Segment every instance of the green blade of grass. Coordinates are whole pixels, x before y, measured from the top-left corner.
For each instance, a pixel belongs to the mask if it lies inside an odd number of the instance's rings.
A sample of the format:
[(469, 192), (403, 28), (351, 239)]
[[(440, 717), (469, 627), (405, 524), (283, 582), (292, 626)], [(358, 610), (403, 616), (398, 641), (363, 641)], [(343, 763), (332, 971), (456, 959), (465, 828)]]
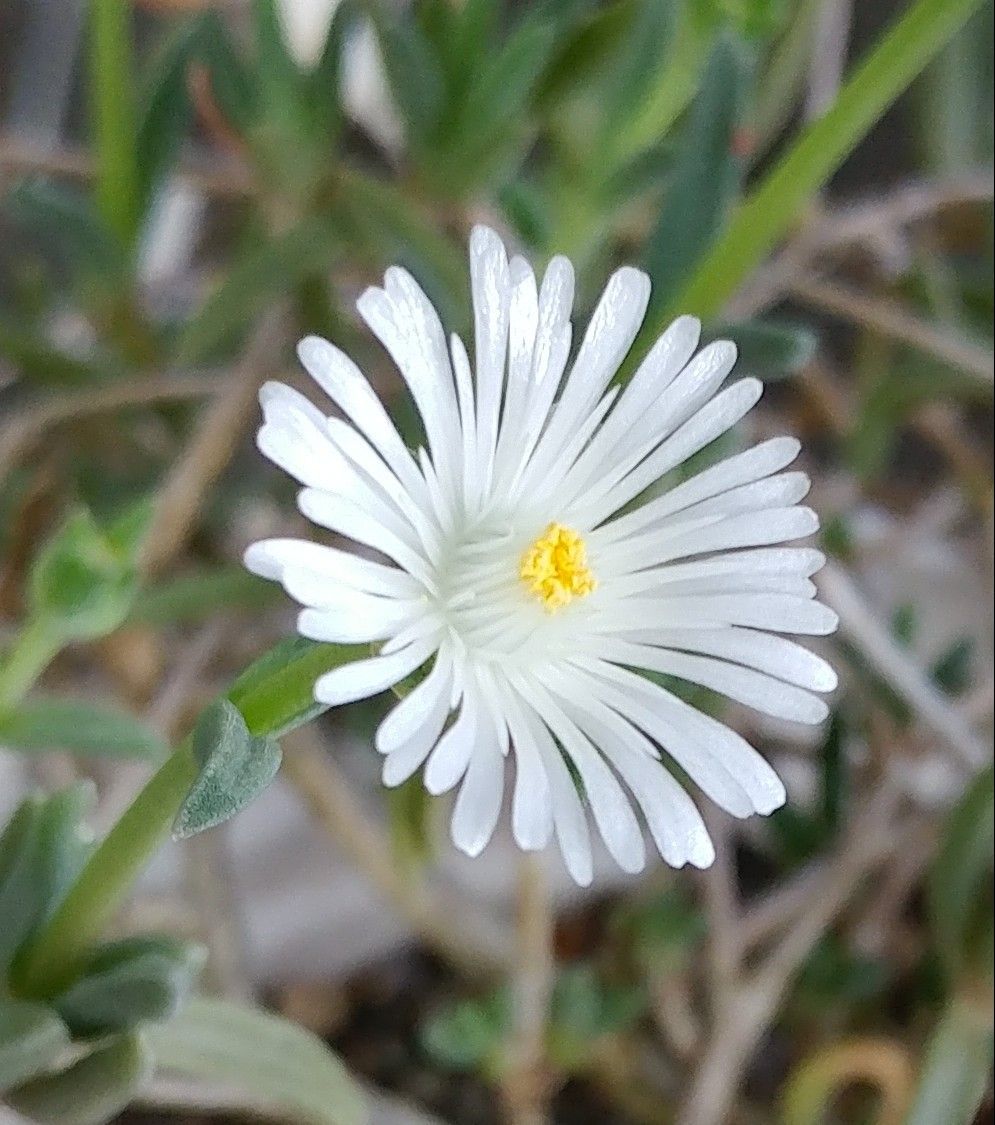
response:
[(807, 127), (796, 142), (737, 209), (724, 234), (708, 254), (682, 294), (670, 304), (653, 328), (658, 328), (679, 312), (688, 312), (706, 318), (714, 316), (749, 273), (786, 232), (811, 196), (821, 187), (859, 143), (879, 117), (906, 88), (980, 4), (981, 0), (917, 0), (884, 36), (846, 82), (831, 109)]

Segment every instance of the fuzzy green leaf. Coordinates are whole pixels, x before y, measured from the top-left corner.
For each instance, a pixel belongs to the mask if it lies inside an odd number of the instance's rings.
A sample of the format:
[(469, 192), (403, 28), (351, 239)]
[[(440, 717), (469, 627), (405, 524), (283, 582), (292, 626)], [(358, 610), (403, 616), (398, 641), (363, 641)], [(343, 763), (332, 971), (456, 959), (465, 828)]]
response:
[(206, 954), (202, 946), (170, 937), (136, 937), (108, 944), (97, 950), (73, 985), (53, 1002), (53, 1006), (76, 1035), (89, 1035), (126, 1031), (141, 1022), (166, 1020), (176, 1015), (188, 998), (203, 966)]
[(124, 713), (82, 700), (34, 696), (10, 713), (0, 716), (0, 743), (20, 751), (62, 750), (80, 754), (160, 760), (169, 750), (162, 738), (140, 720)]
[(295, 1025), (271, 1014), (218, 999), (194, 998), (176, 1019), (148, 1030), (149, 1038), (159, 1063), (165, 1070), (229, 1084), (250, 1092), (273, 1111), (298, 1115), (315, 1125), (362, 1125), (367, 1119), (361, 1096), (339, 1059), (317, 1037)]
[(30, 1002), (0, 998), (0, 1094), (37, 1076), (55, 1063), (70, 1041), (68, 1029), (52, 1010), (43, 1005)]
[(152, 1059), (142, 1039), (136, 1033), (115, 1038), (63, 1071), (35, 1079), (9, 1092), (6, 1096), (11, 1107), (40, 1125), (104, 1125), (127, 1107), (135, 1094), (150, 1076), (153, 1068)]
[(277, 773), (281, 758), (280, 746), (270, 738), (251, 736), (239, 709), (223, 698), (205, 710), (193, 731), (192, 750), (201, 770), (178, 814), (173, 827), (174, 838), (186, 838), (229, 820), (254, 800), (271, 782)]

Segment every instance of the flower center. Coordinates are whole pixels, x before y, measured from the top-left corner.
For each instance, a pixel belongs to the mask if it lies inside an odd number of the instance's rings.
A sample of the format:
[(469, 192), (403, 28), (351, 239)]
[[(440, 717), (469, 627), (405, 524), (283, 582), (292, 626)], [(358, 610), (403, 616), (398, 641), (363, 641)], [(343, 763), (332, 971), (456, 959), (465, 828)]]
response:
[(596, 580), (586, 564), (586, 545), (583, 538), (571, 529), (555, 522), (549, 524), (545, 531), (522, 555), (519, 574), (529, 590), (539, 598), (547, 612), (555, 612), (568, 604), (573, 598), (586, 596), (596, 588)]

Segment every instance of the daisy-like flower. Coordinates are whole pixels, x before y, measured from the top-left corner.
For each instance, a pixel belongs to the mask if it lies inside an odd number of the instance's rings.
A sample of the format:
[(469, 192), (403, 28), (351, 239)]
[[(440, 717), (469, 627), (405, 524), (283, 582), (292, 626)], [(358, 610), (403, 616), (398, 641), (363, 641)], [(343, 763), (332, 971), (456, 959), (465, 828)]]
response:
[(817, 601), (811, 577), (825, 559), (816, 549), (786, 545), (817, 530), (816, 513), (799, 504), (810, 486), (804, 473), (785, 471), (800, 451), (793, 437), (776, 437), (714, 464), (664, 492), (651, 487), (737, 423), (758, 402), (762, 384), (746, 377), (721, 390), (735, 363), (735, 346), (722, 340), (698, 350), (699, 321), (681, 316), (662, 335), (624, 388), (611, 384), (641, 325), (651, 289), (645, 273), (624, 267), (611, 277), (569, 369), (574, 271), (563, 256), (551, 260), (540, 285), (526, 260), (511, 257), (493, 231), (477, 226), (469, 242), (475, 339), (473, 362), (459, 336), (447, 337), (432, 304), (410, 274), (396, 267), (358, 299), (359, 312), (393, 358), (422, 418), (426, 447), (410, 452), (366, 379), (346, 355), (325, 340), (308, 337), (297, 348), (302, 364), (345, 417), (328, 417), (300, 393), (274, 382), (263, 387), (259, 450), (303, 484), (298, 506), (311, 521), (378, 554), (378, 559), (311, 542), (279, 538), (256, 543), (245, 554), (249, 570), (279, 582), (303, 608), (297, 630), (319, 642), (374, 642), (376, 654), (335, 669), (316, 680), (315, 699), (332, 707), (373, 696), (425, 668), (418, 685), (396, 702), (375, 732), (386, 786), (396, 786), (419, 770), (433, 795), (459, 787), (450, 830), (456, 846), (472, 856), (484, 849), (500, 817), (507, 762), (515, 762), (510, 821), (520, 848), (541, 850), (555, 831), (569, 873), (581, 885), (593, 878), (587, 805), (611, 856), (628, 873), (643, 868), (646, 848), (633, 797), (663, 858), (672, 866), (711, 864), (715, 852), (686, 782), (736, 817), (770, 813), (784, 803), (785, 789), (768, 763), (738, 733), (684, 702), (658, 680), (677, 676), (777, 718), (819, 724), (828, 712), (818, 695), (837, 685), (829, 664), (782, 634), (830, 634), (837, 617)]

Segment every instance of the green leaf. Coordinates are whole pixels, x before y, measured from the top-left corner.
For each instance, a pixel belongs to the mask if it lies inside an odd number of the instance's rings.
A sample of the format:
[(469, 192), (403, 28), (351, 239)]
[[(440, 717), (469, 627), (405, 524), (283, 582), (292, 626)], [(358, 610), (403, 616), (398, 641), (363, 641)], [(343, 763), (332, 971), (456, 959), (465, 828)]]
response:
[(250, 731), (257, 735), (277, 737), (311, 720), (327, 708), (314, 700), (314, 684), (320, 675), (350, 661), (368, 656), (370, 651), (364, 646), (322, 644), (294, 636), (280, 643), (255, 662), (238, 677), (226, 696), (242, 715)]
[(139, 210), (144, 213), (156, 188), (170, 168), (189, 123), (191, 110), (187, 79), (190, 64), (198, 48), (204, 25), (200, 19), (182, 23), (168, 38), (148, 66), (150, 73), (139, 118), (136, 136)]
[(738, 355), (736, 372), (740, 375), (752, 375), (767, 383), (779, 380), (795, 374), (810, 362), (816, 352), (817, 340), (812, 330), (804, 326), (765, 320), (722, 325), (711, 328), (707, 334), (708, 339), (730, 339), (737, 345)]
[(558, 40), (554, 55), (539, 84), (537, 91), (537, 100), (545, 109), (554, 106), (575, 91), (583, 89), (596, 80), (618, 53), (642, 7), (640, 0), (617, 0), (616, 3), (598, 6)]
[(284, 235), (262, 242), (254, 241), (230, 264), (224, 279), (186, 326), (177, 344), (178, 363), (187, 365), (201, 363), (231, 344), (235, 336), (250, 325), (273, 296), (284, 293), (309, 272), (327, 269), (339, 236), (336, 226), (323, 219), (307, 220)]
[(341, 98), (342, 70), (345, 46), (356, 24), (357, 14), (354, 4), (347, 0), (342, 0), (334, 11), (321, 54), (316, 65), (303, 77), (313, 132), (322, 143), (329, 144), (334, 140), (340, 130), (343, 114)]
[(435, 1062), (449, 1070), (460, 1072), (471, 1072), (481, 1069), (496, 1056), (506, 1036), (510, 1022), (510, 1005), (507, 990), (500, 989), (481, 999), (459, 1001), (436, 1013), (426, 1020), (420, 1032), (420, 1041), (423, 1049)]
[(238, 131), (243, 134), (250, 128), (258, 114), (259, 98), (256, 82), (234, 48), (224, 22), (216, 10), (211, 9), (202, 18), (202, 28), (198, 44), (198, 56), (207, 68), (210, 77), (211, 91), (227, 121)]
[(137, 158), (134, 91), (134, 66), (132, 54), (131, 4), (126, 0), (92, 0), (90, 7), (89, 61), (90, 125), (96, 160), (96, 204), (108, 228), (116, 233), (123, 245), (130, 245), (136, 233), (139, 219), (138, 196), (139, 172)]
[(949, 1003), (930, 1039), (912, 1106), (904, 1122), (908, 1125), (972, 1125), (985, 1094), (992, 1065), (992, 1019), (990, 995), (986, 1003), (956, 998)]
[(82, 359), (66, 353), (51, 344), (31, 327), (24, 327), (0, 316), (0, 354), (28, 380), (35, 384), (45, 386), (81, 386), (104, 379), (116, 373), (112, 360)]
[(526, 19), (487, 63), (461, 102), (448, 147), (451, 158), (444, 164), (447, 183), (454, 181), (464, 189), (482, 182), (502, 155), (502, 147), (510, 127), (518, 125), (526, 115), (526, 104), (542, 73), (555, 41), (554, 25)]
[(400, 264), (409, 268), (436, 306), (443, 321), (454, 330), (469, 323), (465, 258), (449, 239), (441, 235), (433, 218), (419, 209), (408, 196), (386, 181), (351, 170), (342, 170), (340, 181), (348, 220), (355, 226), (355, 239), (367, 245), (381, 265)]
[(8, 1092), (6, 1096), (11, 1107), (41, 1125), (104, 1125), (127, 1107), (137, 1092), (150, 1076), (153, 1068), (152, 1059), (141, 1038), (133, 1033), (115, 1039), (94, 1051), (64, 1071), (36, 1079)]
[(445, 101), (445, 86), (441, 62), (428, 39), (416, 25), (388, 15), (378, 3), (371, 12), (381, 51), (386, 76), (397, 107), (405, 122), (410, 140), (415, 145), (423, 145), (439, 124)]
[(32, 617), (41, 622), (64, 643), (91, 639), (108, 634), (118, 627), (127, 616), (137, 588), (136, 560), (138, 535), (135, 523), (144, 528), (148, 510), (142, 504), (117, 528), (100, 528), (87, 510), (81, 509), (71, 516), (35, 559), (29, 581), (29, 601)]
[(241, 566), (221, 567), (181, 575), (139, 591), (128, 618), (128, 623), (158, 626), (199, 620), (223, 609), (227, 612), (240, 609), (260, 609), (276, 600), (279, 588), (249, 573)]
[(275, 777), (281, 760), (280, 746), (270, 738), (251, 736), (239, 709), (223, 698), (208, 707), (201, 716), (193, 732), (192, 751), (200, 767), (199, 775), (180, 809), (173, 827), (174, 838), (185, 838), (227, 821), (259, 796)]
[(628, 26), (624, 44), (611, 71), (602, 128), (602, 142), (610, 151), (614, 141), (637, 110), (643, 105), (655, 79), (671, 50), (679, 18), (679, 5), (670, 0), (642, 0)]
[(929, 912), (936, 947), (952, 980), (958, 980), (965, 974), (973, 977), (980, 972), (992, 971), (979, 962), (986, 951), (984, 930), (992, 927), (992, 872), (995, 841), (995, 780), (990, 766), (978, 776), (949, 816), (929, 879)]
[(89, 281), (99, 279), (104, 286), (120, 284), (127, 273), (127, 260), (121, 246), (103, 219), (80, 194), (64, 186), (40, 179), (27, 179), (15, 186), (4, 198), (4, 208), (14, 223), (28, 231), (62, 263)]
[(361, 1095), (338, 1058), (316, 1036), (274, 1015), (225, 1001), (195, 997), (176, 1019), (148, 1030), (148, 1035), (161, 1068), (234, 1086), (251, 1092), (264, 1104), (282, 1112), (300, 1115), (315, 1125), (361, 1125), (368, 1119)]
[(30, 937), (35, 928), (55, 909), (69, 885), (81, 869), (90, 851), (91, 835), (82, 822), (93, 801), (94, 788), (91, 782), (71, 786), (46, 798), (30, 798), (21, 805), (8, 825), (0, 844), (0, 973)]
[(707, 319), (715, 315), (744, 279), (793, 224), (812, 194), (820, 189), (881, 116), (974, 11), (982, 0), (917, 0), (904, 11), (844, 83), (833, 105), (819, 118), (811, 123), (736, 211), (722, 239), (714, 245), (687, 286), (659, 314), (650, 327), (650, 336), (677, 313), (692, 313)]
[(200, 945), (174, 938), (144, 936), (131, 938), (101, 946), (84, 967), (79, 977), (68, 990), (53, 1001), (53, 1006), (75, 1035), (91, 1035), (125, 1031), (142, 1022), (168, 1020), (180, 1011), (190, 995), (204, 964), (206, 952)]
[(56, 1063), (70, 1041), (68, 1030), (56, 1014), (44, 1005), (23, 1001), (0, 998), (0, 1094), (35, 1077)]
[(667, 307), (716, 237), (739, 188), (742, 161), (734, 152), (734, 134), (740, 119), (745, 91), (746, 63), (742, 45), (724, 36), (717, 41), (706, 67), (699, 91), (683, 133), (668, 189), (656, 224), (645, 249), (644, 264), (653, 282), (653, 309)]
[(138, 719), (100, 704), (64, 698), (35, 696), (16, 707), (12, 712), (0, 716), (0, 743), (20, 751), (64, 750), (76, 753), (157, 760), (165, 756), (169, 749), (160, 736)]

